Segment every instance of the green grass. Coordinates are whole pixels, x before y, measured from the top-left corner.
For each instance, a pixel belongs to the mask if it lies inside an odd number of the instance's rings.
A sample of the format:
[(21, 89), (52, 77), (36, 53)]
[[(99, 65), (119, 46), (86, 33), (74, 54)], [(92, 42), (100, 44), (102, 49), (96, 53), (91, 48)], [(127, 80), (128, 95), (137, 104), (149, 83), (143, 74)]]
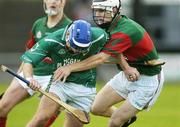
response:
[[(136, 122), (130, 126), (133, 127), (180, 127), (180, 82), (178, 86), (177, 84), (179, 83), (171, 85), (167, 84), (166, 84), (160, 96), (152, 109), (148, 112), (144, 111), (139, 113), (137, 122)], [(7, 127), (24, 127), (26, 124), (32, 117), (35, 112), (38, 105), (39, 100), (36, 96), (29, 99), (15, 107), (9, 115), (8, 118), (8, 122)], [(103, 117), (91, 116), (91, 123), (87, 125), (83, 126), (86, 127), (107, 127), (108, 119)], [(63, 124), (64, 114), (63, 112), (62, 114), (56, 121), (52, 127), (62, 127)], [(0, 85), (0, 93), (6, 89), (7, 85)], [(99, 90), (100, 86), (98, 86)]]

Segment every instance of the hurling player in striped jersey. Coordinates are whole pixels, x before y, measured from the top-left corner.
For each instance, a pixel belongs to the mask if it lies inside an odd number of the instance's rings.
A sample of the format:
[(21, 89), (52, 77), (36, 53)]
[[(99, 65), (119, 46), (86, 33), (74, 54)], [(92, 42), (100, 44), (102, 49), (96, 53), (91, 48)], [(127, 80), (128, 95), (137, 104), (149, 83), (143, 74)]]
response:
[[(117, 63), (118, 69), (121, 71), (111, 79), (100, 91), (97, 95), (93, 104), (91, 111), (93, 114), (102, 116), (111, 117), (109, 123), (109, 127), (126, 127), (134, 121), (136, 120), (136, 114), (141, 111), (149, 108), (153, 105), (160, 93), (163, 86), (164, 78), (162, 69), (162, 65), (165, 63), (159, 60), (159, 56), (151, 38), (146, 30), (139, 24), (124, 15), (120, 14), (121, 4), (121, 0), (93, 0), (92, 6), (93, 12), (93, 18), (95, 22), (99, 27), (104, 28), (106, 32), (110, 34), (110, 38), (109, 42), (105, 45), (101, 52), (83, 61), (59, 68), (55, 73), (54, 77), (54, 81), (63, 79), (65, 81), (68, 76), (71, 72), (81, 71), (98, 66), (99, 65), (106, 62)], [(124, 102), (115, 110), (111, 107), (120, 102)]]

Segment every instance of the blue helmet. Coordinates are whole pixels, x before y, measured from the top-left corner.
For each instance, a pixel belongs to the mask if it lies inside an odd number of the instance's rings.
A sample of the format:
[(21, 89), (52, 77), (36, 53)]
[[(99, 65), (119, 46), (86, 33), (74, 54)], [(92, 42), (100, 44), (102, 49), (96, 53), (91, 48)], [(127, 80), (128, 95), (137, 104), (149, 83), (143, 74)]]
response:
[(82, 52), (87, 51), (89, 47), (91, 44), (91, 27), (90, 23), (89, 23), (84, 20), (77, 20), (73, 22), (68, 29), (67, 32), (69, 32), (69, 36), (68, 36), (67, 40), (72, 48), (76, 49), (77, 51)]

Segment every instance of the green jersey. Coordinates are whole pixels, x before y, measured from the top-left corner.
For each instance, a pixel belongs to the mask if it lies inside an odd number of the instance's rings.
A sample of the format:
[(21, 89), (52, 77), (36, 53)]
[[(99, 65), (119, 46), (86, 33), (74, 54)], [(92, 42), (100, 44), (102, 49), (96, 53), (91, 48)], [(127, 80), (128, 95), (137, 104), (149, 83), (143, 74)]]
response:
[(146, 30), (141, 26), (134, 21), (130, 19), (123, 15), (118, 15), (113, 22), (110, 27), (110, 28), (106, 31), (110, 33), (111, 37), (110, 41), (106, 44), (102, 52), (109, 54), (114, 57), (117, 58), (118, 54), (123, 53), (123, 54), (130, 65), (136, 68), (141, 74), (150, 75), (154, 75), (159, 73), (161, 69), (161, 67), (159, 66), (145, 66), (138, 63), (144, 63), (145, 61), (154, 60), (159, 58), (155, 47), (152, 40)]
[[(72, 22), (71, 20), (64, 15), (61, 21), (55, 26), (51, 28), (50, 29), (47, 25), (47, 17), (44, 17), (37, 20), (33, 25), (31, 33), (31, 38), (28, 42), (26, 46), (27, 49), (30, 49), (36, 42), (40, 41), (40, 40), (53, 32), (54, 32), (62, 28), (64, 28)], [(41, 76), (48, 75), (52, 74), (53, 70), (51, 69), (52, 67), (50, 66), (53, 66), (53, 62), (52, 62), (51, 58), (47, 57), (45, 58), (41, 61), (39, 61), (33, 71), (34, 71), (34, 74), (37, 75)], [(43, 71), (46, 70), (48, 71)]]
[[(92, 43), (87, 53), (85, 54), (80, 53), (78, 54), (74, 54), (68, 50), (66, 46), (65, 35), (66, 32), (68, 27), (64, 28), (66, 29), (61, 29), (46, 37), (40, 41), (32, 48), (24, 54), (23, 54), (21, 58), (23, 62), (27, 63), (31, 63), (36, 69), (37, 64), (41, 61), (46, 57), (50, 57), (53, 61), (53, 67), (51, 67), (41, 71), (46, 71), (46, 73), (52, 73), (52, 69), (54, 71), (59, 67), (81, 61), (99, 52), (107, 41), (108, 37), (105, 31), (99, 28), (95, 27), (91, 27), (92, 33)], [(96, 81), (96, 69), (94, 68), (92, 69), (91, 69), (79, 72), (71, 73), (69, 77), (67, 78), (66, 82), (71, 82), (89, 87), (95, 87)], [(50, 72), (47, 71), (51, 70), (50, 71)]]

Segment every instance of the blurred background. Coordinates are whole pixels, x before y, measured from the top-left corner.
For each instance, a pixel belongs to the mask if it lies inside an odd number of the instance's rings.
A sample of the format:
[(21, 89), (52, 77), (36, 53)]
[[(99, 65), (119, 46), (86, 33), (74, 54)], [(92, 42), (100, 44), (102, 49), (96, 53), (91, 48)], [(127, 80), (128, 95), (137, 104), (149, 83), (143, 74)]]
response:
[[(122, 9), (121, 14), (124, 14), (133, 19), (145, 27), (152, 37), (162, 59), (166, 60), (166, 64), (164, 66), (165, 75), (166, 81), (174, 82), (180, 82), (180, 38), (179, 40), (180, 32), (180, 0), (122, 0)], [(0, 63), (11, 67), (16, 70), (20, 62), (19, 57), (25, 50), (25, 44), (29, 36), (29, 32), (31, 28), (33, 23), (36, 19), (45, 15), (42, 5), (42, 0), (0, 0)], [(92, 18), (92, 15), (90, 7), (91, 5), (91, 0), (68, 0), (67, 5), (65, 9), (65, 13), (72, 19), (77, 19), (79, 18), (84, 19), (90, 22), (94, 25)], [(115, 65), (104, 65), (98, 68), (98, 80), (102, 81), (106, 81), (115, 74), (117, 73)], [(4, 74), (0, 73), (0, 82), (5, 82), (9, 77)]]
[[(164, 65), (165, 81), (165, 86), (159, 99), (157, 103), (153, 109), (149, 114), (143, 113), (139, 115), (144, 117), (138, 117), (139, 120), (131, 126), (136, 127), (180, 127), (180, 120), (179, 122), (180, 114), (180, 98), (180, 30), (180, 0), (122, 0), (122, 7), (121, 14), (124, 14), (136, 21), (146, 28), (146, 29), (150, 34), (154, 41), (154, 43), (158, 50), (160, 57), (166, 61), (166, 64)], [(0, 63), (5, 65), (16, 71), (20, 63), (20, 59), (19, 58), (25, 50), (25, 44), (29, 36), (29, 32), (35, 20), (45, 15), (42, 4), (43, 0), (0, 0)], [(24, 103), (15, 109), (10, 115), (8, 127), (23, 127), (31, 117), (35, 111), (38, 101), (37, 97), (34, 100)], [(72, 19), (77, 19), (79, 18), (84, 19), (90, 22), (94, 25), (92, 18), (92, 14), (90, 8), (92, 0), (67, 0), (67, 5), (65, 9), (65, 13)], [(103, 85), (112, 77), (117, 73), (116, 65), (103, 65), (98, 68), (98, 82)], [(2, 72), (0, 72), (0, 94), (6, 89), (12, 78), (10, 75)], [(107, 120), (102, 118), (92, 117), (92, 121), (97, 120), (102, 125), (98, 125), (94, 122), (86, 127), (103, 127), (107, 125)], [(16, 117), (19, 113), (23, 114), (29, 118), (23, 117), (27, 119), (21, 121), (22, 117)], [(98, 89), (102, 88), (98, 84)], [(57, 127), (58, 124), (52, 127)], [(24, 114), (29, 112), (29, 114)], [(36, 105), (33, 104), (36, 102)], [(63, 119), (59, 119), (62, 121)], [(13, 124), (20, 124), (16, 125)]]

